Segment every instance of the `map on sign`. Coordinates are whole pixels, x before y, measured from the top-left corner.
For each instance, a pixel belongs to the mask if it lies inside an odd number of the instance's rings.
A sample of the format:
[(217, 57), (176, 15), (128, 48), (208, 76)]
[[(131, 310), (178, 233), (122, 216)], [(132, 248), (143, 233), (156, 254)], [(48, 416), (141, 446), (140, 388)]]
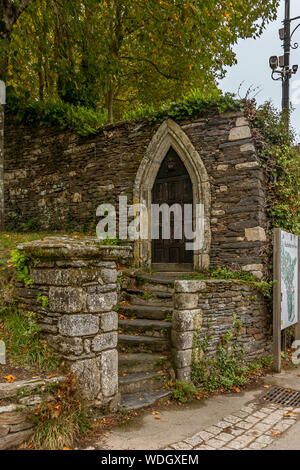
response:
[(281, 329), (283, 330), (293, 325), (298, 323), (298, 271), (299, 273), (298, 266), (299, 261), (298, 258), (298, 237), (287, 232), (281, 231), (281, 291), (282, 295), (281, 304)]

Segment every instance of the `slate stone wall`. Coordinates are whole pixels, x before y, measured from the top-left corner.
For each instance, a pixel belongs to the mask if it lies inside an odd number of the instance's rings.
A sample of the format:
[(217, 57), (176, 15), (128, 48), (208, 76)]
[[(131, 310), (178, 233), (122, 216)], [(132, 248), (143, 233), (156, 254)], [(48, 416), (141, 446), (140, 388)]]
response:
[[(52, 350), (61, 357), (69, 370), (76, 373), (78, 386), (86, 400), (100, 406), (108, 404), (115, 408), (118, 400), (118, 360), (117, 345), (118, 315), (115, 309), (118, 303), (117, 262), (122, 264), (131, 257), (131, 247), (106, 247), (97, 245), (91, 241), (86, 242), (63, 238), (50, 238), (44, 240), (25, 244), (18, 247), (30, 261), (30, 278), (34, 281), (33, 285), (26, 287), (19, 285), (18, 291), (19, 307), (21, 311), (31, 311), (36, 313), (40, 328)], [(41, 297), (47, 300), (43, 305)]]
[(60, 383), (64, 381), (65, 377), (56, 377), (48, 379), (35, 379), (19, 381), (12, 383), (0, 383), (0, 450), (5, 450), (18, 447), (26, 441), (29, 441), (33, 433), (35, 425), (32, 419), (35, 410), (42, 400), (48, 396), (47, 387), (56, 383)]
[[(7, 118), (5, 141), (5, 189), (6, 225), (8, 229), (19, 228), (21, 223), (27, 228), (91, 230), (94, 234), (97, 221), (95, 214), (97, 205), (104, 202), (117, 203), (119, 195), (128, 195), (128, 202), (132, 203), (133, 187), (138, 169), (148, 147), (160, 124), (150, 124), (145, 121), (132, 121), (104, 128), (96, 136), (85, 138), (53, 128), (34, 128), (17, 125)], [(266, 178), (259, 159), (251, 127), (241, 113), (229, 113), (220, 115), (212, 111), (206, 117), (192, 121), (177, 121), (201, 157), (209, 176), (211, 191), (211, 224), (212, 240), (210, 258), (211, 264), (250, 271), (261, 277), (267, 273), (267, 248), (269, 241), (267, 237), (268, 221), (266, 213)]]
[(220, 280), (207, 280), (203, 281), (184, 280), (175, 282), (174, 307), (172, 326), (172, 338), (173, 356), (177, 379), (190, 381), (192, 361), (201, 358), (202, 351), (197, 350), (198, 345), (195, 341), (195, 334), (202, 341), (209, 337), (206, 354), (206, 358), (214, 358), (220, 340), (233, 326), (235, 318), (242, 323), (239, 335), (239, 342), (245, 351), (245, 360), (249, 362), (272, 354), (272, 318), (266, 300), (260, 291), (252, 285), (242, 281)]

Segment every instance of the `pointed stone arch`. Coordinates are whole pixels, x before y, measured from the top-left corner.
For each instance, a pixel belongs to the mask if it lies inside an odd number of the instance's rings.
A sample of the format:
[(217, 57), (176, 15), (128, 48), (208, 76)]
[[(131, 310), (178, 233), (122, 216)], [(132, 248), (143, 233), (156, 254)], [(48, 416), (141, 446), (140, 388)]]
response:
[(198, 271), (202, 269), (207, 269), (209, 265), (209, 257), (211, 241), (210, 219), (211, 205), (210, 186), (208, 174), (201, 158), (188, 137), (180, 126), (172, 120), (168, 118), (159, 128), (152, 140), (141, 163), (138, 171), (136, 177), (133, 194), (135, 204), (143, 204), (148, 210), (144, 212), (148, 218), (148, 240), (139, 240), (135, 242), (135, 261), (138, 266), (151, 265), (151, 219), (152, 189), (157, 175), (163, 161), (171, 146), (175, 150), (187, 169), (193, 186), (193, 195), (194, 207), (198, 204), (203, 204), (204, 208), (204, 243), (202, 249), (194, 252), (194, 270)]

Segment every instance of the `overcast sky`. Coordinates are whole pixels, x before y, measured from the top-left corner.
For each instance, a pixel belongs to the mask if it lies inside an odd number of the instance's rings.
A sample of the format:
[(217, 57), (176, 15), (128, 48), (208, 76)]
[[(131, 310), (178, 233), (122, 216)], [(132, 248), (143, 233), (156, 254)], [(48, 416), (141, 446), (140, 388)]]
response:
[[(282, 91), (281, 81), (273, 81), (271, 78), (271, 70), (269, 67), (269, 57), (272, 55), (283, 55), (282, 43), (279, 38), (278, 31), (282, 26), (282, 21), (284, 18), (284, 0), (281, 0), (281, 4), (278, 11), (278, 17), (276, 21), (268, 25), (264, 33), (261, 38), (256, 40), (252, 39), (240, 40), (235, 47), (235, 51), (237, 55), (238, 64), (230, 68), (225, 78), (220, 83), (221, 90), (237, 93), (240, 84), (244, 81), (240, 95), (243, 97), (250, 86), (258, 87), (262, 90), (256, 98), (259, 104), (267, 100), (271, 99), (276, 106), (281, 109), (281, 103)], [(295, 64), (299, 64), (299, 72), (291, 79), (291, 100), (295, 109), (292, 118), (292, 124), (298, 135), (298, 141), (300, 141), (300, 45), (298, 49), (291, 52), (291, 65)], [(291, 0), (291, 17), (300, 16), (300, 0)], [(300, 42), (300, 27), (296, 32), (293, 38), (295, 42)], [(296, 27), (300, 20), (294, 22), (294, 27)]]

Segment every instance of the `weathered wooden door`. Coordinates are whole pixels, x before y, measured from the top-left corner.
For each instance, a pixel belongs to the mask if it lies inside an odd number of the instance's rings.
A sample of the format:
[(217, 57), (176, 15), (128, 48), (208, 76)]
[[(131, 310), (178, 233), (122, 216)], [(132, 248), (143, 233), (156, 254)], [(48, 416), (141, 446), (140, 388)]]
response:
[[(187, 204), (193, 205), (193, 193), (191, 179), (182, 161), (173, 148), (170, 148), (162, 164), (157, 176), (152, 192), (152, 203), (161, 205), (167, 203), (170, 207), (174, 204), (179, 204), (182, 208), (182, 215), (184, 215), (184, 205)], [(174, 239), (174, 214), (171, 213), (170, 235), (170, 239), (162, 239), (162, 217), (160, 217), (159, 226), (160, 239), (152, 241), (152, 263), (160, 263), (189, 264), (193, 263), (193, 251), (186, 251), (186, 242), (183, 225), (184, 221), (184, 216), (182, 218), (182, 239)]]

